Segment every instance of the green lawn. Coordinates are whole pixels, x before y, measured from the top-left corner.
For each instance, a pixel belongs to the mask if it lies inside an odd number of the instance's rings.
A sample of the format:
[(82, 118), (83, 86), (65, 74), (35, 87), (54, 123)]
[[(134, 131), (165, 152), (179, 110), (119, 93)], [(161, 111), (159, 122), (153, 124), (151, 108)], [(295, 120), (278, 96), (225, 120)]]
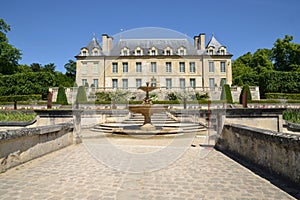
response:
[(25, 121), (29, 121), (33, 120), (36, 116), (36, 114), (34, 113), (25, 113), (17, 111), (15, 112), (0, 112), (0, 120), (1, 122), (16, 121), (20, 121), (18, 122)]

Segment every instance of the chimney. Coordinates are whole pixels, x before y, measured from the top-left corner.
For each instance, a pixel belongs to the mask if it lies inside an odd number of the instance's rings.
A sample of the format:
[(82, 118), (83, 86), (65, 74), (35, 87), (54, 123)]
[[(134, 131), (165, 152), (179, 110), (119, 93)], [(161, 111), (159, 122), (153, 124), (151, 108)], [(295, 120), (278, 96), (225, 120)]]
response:
[(194, 45), (195, 49), (197, 49), (198, 51), (199, 47), (199, 36), (194, 36)]
[(202, 33), (199, 35), (200, 39), (200, 50), (205, 50), (205, 33)]
[(112, 49), (113, 45), (113, 38), (112, 37), (108, 37), (108, 47), (107, 45), (108, 49), (107, 49), (109, 53)]
[(102, 47), (103, 53), (107, 53), (108, 51), (108, 35), (106, 34), (102, 34)]

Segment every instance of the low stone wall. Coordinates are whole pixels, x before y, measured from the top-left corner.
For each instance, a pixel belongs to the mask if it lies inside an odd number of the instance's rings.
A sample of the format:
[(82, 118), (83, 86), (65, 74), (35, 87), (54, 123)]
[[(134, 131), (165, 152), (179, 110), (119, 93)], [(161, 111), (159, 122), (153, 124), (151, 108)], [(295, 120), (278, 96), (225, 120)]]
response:
[(261, 129), (234, 124), (225, 124), (221, 135), (216, 144), (216, 149), (233, 154), (234, 155), (250, 162), (269, 171), (270, 172), (280, 176), (300, 186), (300, 135), (296, 135), (288, 134)]
[(10, 168), (18, 165), (51, 152), (52, 152), (67, 146), (73, 144), (73, 124), (68, 123), (62, 124), (48, 126), (44, 126), (33, 128), (25, 128), (14, 130), (0, 131), (0, 173), (5, 171)]

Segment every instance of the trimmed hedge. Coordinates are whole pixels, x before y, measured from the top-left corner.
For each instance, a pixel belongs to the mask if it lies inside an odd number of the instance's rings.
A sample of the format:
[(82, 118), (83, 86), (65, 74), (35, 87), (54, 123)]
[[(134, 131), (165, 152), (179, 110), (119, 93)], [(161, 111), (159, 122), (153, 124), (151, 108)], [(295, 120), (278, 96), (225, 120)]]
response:
[(0, 96), (0, 102), (8, 102), (21, 101), (36, 100), (42, 100), (42, 95), (40, 94), (33, 94), (31, 95), (18, 95), (4, 96)]
[(68, 105), (68, 103), (64, 87), (60, 86), (58, 90), (57, 98), (56, 102), (63, 105)]
[(294, 99), (299, 99), (300, 101), (300, 93), (291, 94), (289, 93), (266, 93), (265, 96), (267, 99), (292, 99), (296, 100)]
[(87, 99), (85, 87), (84, 86), (80, 86), (78, 89), (76, 99), (77, 102), (81, 104), (87, 103)]
[(228, 103), (233, 103), (232, 95), (231, 93), (230, 86), (227, 84), (225, 84), (222, 88), (222, 90), (220, 100), (224, 100)]

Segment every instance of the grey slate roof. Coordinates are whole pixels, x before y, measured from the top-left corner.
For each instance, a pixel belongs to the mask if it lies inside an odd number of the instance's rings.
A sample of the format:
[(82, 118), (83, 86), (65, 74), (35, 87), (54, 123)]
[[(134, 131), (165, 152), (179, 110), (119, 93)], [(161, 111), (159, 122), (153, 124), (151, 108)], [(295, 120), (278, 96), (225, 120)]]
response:
[(220, 44), (214, 36), (214, 34), (208, 43), (206, 47), (207, 48), (211, 46), (218, 50), (221, 46), (222, 46), (224, 45)]
[(184, 47), (186, 50), (187, 55), (198, 55), (197, 51), (191, 43), (186, 39), (120, 39), (117, 43), (113, 48), (109, 55), (112, 55), (119, 56), (121, 51), (124, 47), (126, 47), (130, 49), (130, 54), (133, 55), (134, 50), (138, 47), (140, 47), (143, 51), (144, 56), (149, 54), (148, 52), (150, 48), (154, 47), (158, 49), (158, 54), (163, 56), (163, 52), (165, 48), (169, 47), (173, 50), (173, 55), (175, 55), (179, 52), (177, 52), (180, 47)]
[(96, 48), (100, 49), (99, 50), (100, 55), (103, 55), (101, 46), (100, 46), (98, 41), (94, 36), (93, 38), (90, 42), (85, 48), (87, 48), (90, 54), (91, 54), (93, 49)]

